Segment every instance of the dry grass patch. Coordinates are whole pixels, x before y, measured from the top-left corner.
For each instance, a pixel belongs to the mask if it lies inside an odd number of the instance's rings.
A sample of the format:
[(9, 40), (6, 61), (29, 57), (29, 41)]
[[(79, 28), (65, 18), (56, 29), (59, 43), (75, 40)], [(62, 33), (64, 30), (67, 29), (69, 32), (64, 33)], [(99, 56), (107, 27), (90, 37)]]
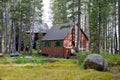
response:
[(80, 69), (80, 67), (71, 60), (59, 60), (61, 61), (57, 60), (59, 61), (53, 63), (37, 64), (28, 63), (26, 64), (12, 64), (14, 63), (8, 64), (0, 64), (0, 80), (113, 80), (113, 77), (112, 77), (111, 73), (107, 72), (99, 72), (92, 70), (86, 70)]

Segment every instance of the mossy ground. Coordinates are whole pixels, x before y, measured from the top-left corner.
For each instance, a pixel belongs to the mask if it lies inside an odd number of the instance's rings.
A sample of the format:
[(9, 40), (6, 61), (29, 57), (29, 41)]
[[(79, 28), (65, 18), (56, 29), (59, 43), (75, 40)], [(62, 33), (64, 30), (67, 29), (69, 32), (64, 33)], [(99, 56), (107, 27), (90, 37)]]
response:
[(109, 72), (100, 72), (92, 70), (88, 69), (90, 70), (85, 70), (79, 67), (79, 66), (76, 61), (78, 60), (59, 59), (55, 59), (56, 61), (57, 62), (47, 63), (49, 62), (45, 63), (24, 63), (18, 64), (14, 62), (15, 58), (12, 58), (4, 56), (5, 57), (0, 57), (0, 80), (114, 80), (112, 74)]

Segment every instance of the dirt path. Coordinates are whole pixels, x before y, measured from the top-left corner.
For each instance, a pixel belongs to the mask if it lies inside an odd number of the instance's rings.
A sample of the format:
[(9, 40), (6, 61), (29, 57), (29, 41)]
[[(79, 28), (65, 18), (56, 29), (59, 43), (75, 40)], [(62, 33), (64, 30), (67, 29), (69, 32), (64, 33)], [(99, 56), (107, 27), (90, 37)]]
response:
[(120, 80), (120, 67), (112, 67), (110, 70), (110, 71), (112, 74), (114, 78), (114, 80)]

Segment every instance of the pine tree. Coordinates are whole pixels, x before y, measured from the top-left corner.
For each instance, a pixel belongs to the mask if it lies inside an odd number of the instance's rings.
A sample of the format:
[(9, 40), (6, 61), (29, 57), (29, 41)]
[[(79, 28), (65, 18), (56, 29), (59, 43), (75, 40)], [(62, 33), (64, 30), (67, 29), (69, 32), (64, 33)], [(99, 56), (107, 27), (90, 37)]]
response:
[(67, 14), (68, 16), (67, 11), (67, 0), (53, 0), (53, 4), (52, 2), (53, 6), (52, 5), (53, 14), (53, 24), (57, 24), (68, 23), (68, 21)]

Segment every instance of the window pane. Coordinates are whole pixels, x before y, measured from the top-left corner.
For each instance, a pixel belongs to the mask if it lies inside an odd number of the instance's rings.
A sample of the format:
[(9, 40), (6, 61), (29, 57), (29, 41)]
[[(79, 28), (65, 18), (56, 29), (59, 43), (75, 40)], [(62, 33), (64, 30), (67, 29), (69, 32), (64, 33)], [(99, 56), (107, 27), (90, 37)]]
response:
[(45, 41), (47, 42), (44, 42), (44, 47), (50, 47), (51, 45), (49, 41)]
[(62, 42), (60, 41), (56, 41), (54, 44), (55, 47), (61, 47), (62, 46)]

